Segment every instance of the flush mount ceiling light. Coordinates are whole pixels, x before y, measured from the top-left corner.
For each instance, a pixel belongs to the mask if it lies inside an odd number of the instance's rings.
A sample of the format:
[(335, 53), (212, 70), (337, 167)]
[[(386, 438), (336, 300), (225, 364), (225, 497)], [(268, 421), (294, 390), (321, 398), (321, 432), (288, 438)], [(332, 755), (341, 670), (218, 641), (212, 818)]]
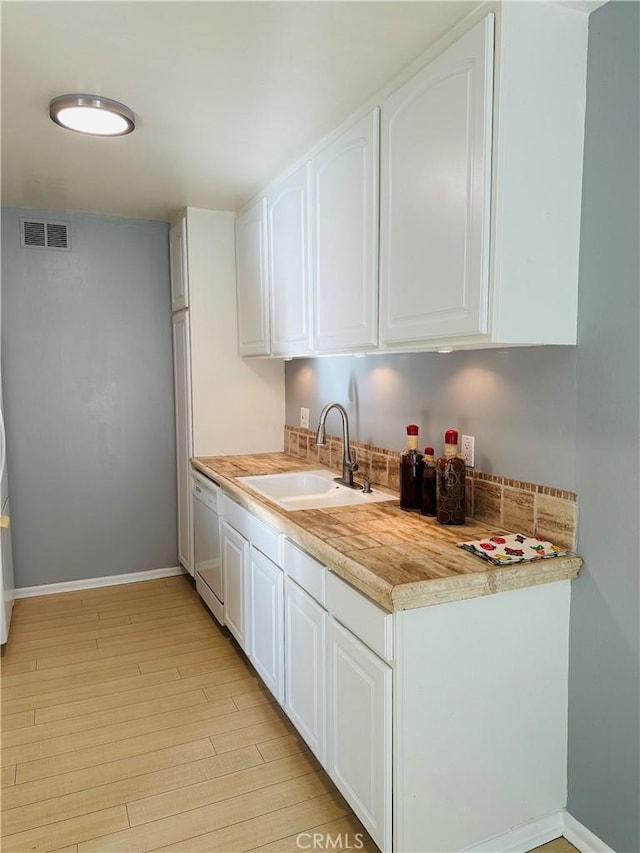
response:
[(50, 118), (57, 124), (67, 129), (81, 133), (98, 136), (121, 136), (131, 133), (135, 128), (135, 117), (132, 111), (122, 103), (100, 96), (81, 94), (67, 94), (55, 98), (50, 102), (49, 109)]

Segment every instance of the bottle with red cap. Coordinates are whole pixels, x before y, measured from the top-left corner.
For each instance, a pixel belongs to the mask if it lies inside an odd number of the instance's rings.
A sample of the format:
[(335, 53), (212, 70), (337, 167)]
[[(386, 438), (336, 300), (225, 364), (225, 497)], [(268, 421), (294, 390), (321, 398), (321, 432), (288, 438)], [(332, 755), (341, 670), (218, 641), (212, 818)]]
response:
[(436, 465), (434, 457), (434, 448), (429, 446), (424, 448), (424, 466), (422, 486), (422, 497), (421, 514), (426, 516), (435, 517), (437, 513), (437, 491), (436, 489), (437, 477)]
[(418, 448), (418, 441), (419, 427), (414, 424), (406, 426), (407, 438), (406, 450), (401, 454), (400, 461), (400, 508), (404, 510), (420, 512), (422, 504), (422, 479), (424, 467), (423, 457)]
[(456, 525), (465, 523), (465, 490), (466, 468), (465, 461), (459, 456), (458, 433), (455, 429), (445, 431), (444, 456), (438, 459), (436, 464), (437, 474), (437, 521), (442, 524)]

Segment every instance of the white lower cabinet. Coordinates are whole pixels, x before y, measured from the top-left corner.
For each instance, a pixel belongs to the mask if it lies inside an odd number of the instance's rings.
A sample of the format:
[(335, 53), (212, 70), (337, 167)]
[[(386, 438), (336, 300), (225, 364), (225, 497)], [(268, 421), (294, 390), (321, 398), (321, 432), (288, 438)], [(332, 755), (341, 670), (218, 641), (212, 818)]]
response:
[(243, 649), (247, 649), (247, 612), (249, 600), (247, 593), (247, 584), (249, 549), (249, 541), (225, 520), (221, 527), (221, 554), (223, 569), (224, 595), (224, 618), (225, 624)]
[(391, 613), (382, 608), (238, 504), (223, 495), (222, 552), (225, 589), (225, 623), (250, 658), (256, 670), (383, 853), (449, 853), (470, 849), (511, 849), (511, 833), (517, 828), (523, 849), (535, 847), (543, 822), (566, 807), (569, 580)]
[(267, 687), (282, 706), (284, 699), (284, 640), (283, 619), (284, 571), (254, 547), (250, 549), (250, 596), (249, 617), (250, 623), (248, 653), (250, 660)]
[(392, 742), (392, 670), (365, 645), (331, 617), (328, 623), (328, 688), (327, 692), (329, 745), (327, 771), (343, 795), (352, 807), (373, 839), (382, 850), (391, 850)]
[(557, 816), (566, 808), (567, 760), (568, 657), (570, 581), (566, 580), (394, 613), (397, 656), (394, 671), (394, 774), (394, 853), (449, 853), (466, 850), (530, 850), (540, 845), (541, 833), (548, 830), (549, 816)]
[(295, 582), (287, 576), (285, 585), (285, 711), (321, 764), (326, 767), (326, 637), (327, 611)]
[[(328, 572), (327, 568), (285, 538), (280, 550), (275, 532), (226, 496), (222, 500), (221, 548), (225, 591), (225, 623), (248, 656), (254, 668), (348, 802), (382, 851), (391, 851), (392, 733), (392, 668), (380, 655), (391, 657), (387, 623), (392, 617), (356, 590)], [(331, 616), (332, 611), (364, 640), (367, 644)]]

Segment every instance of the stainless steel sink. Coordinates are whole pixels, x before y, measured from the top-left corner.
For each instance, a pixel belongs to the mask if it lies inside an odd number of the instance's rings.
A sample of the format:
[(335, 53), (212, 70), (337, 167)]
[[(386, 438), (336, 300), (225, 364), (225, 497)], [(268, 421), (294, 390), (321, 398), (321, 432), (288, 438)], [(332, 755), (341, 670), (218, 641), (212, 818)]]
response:
[(369, 493), (349, 488), (334, 481), (334, 472), (321, 470), (239, 477), (239, 482), (285, 509), (291, 511), (307, 509), (360, 505), (378, 502), (398, 500), (394, 496), (377, 489)]

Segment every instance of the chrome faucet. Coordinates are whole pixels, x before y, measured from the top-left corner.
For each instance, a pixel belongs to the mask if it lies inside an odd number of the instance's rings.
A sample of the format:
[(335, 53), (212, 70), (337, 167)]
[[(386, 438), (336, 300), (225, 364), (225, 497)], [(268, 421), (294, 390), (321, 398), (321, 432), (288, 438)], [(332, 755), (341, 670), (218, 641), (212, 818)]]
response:
[(325, 445), (325, 424), (327, 415), (331, 409), (336, 408), (340, 414), (342, 419), (343, 435), (343, 444), (342, 477), (338, 477), (334, 478), (335, 481), (351, 488), (356, 489), (362, 489), (361, 485), (354, 483), (353, 474), (358, 468), (356, 451), (350, 448), (348, 414), (344, 407), (338, 402), (332, 402), (325, 405), (320, 415), (319, 423), (316, 435), (316, 445), (321, 446)]

